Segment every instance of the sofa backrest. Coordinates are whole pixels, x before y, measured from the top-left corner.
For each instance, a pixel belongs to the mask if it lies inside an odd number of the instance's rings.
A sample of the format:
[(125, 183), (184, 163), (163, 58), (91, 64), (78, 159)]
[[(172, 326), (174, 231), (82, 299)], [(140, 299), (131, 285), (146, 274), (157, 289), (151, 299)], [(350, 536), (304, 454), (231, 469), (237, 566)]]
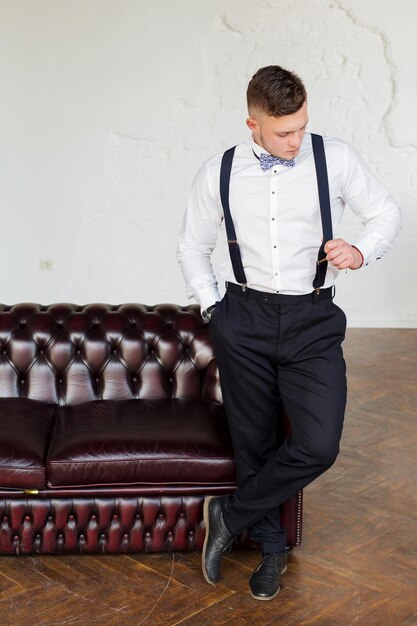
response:
[(198, 305), (180, 306), (173, 304), (160, 304), (153, 306), (138, 304), (125, 304), (114, 306), (107, 304), (92, 304), (81, 306), (70, 304), (53, 304), (47, 307), (36, 304), (17, 304), (13, 306), (0, 305), (0, 397), (21, 397), (53, 402), (63, 405), (81, 403), (97, 399), (182, 398), (192, 399), (201, 398), (217, 402), (222, 402), (216, 363), (214, 358), (212, 341), (207, 327), (201, 322)]

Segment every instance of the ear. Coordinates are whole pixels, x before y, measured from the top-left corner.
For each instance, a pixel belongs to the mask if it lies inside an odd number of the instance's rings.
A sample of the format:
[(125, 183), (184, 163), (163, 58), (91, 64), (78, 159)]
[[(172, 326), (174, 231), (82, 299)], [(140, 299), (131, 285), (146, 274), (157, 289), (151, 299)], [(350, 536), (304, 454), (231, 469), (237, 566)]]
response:
[(252, 117), (249, 117), (246, 121), (246, 123), (249, 128), (253, 133), (258, 131), (259, 129), (259, 125), (256, 119)]

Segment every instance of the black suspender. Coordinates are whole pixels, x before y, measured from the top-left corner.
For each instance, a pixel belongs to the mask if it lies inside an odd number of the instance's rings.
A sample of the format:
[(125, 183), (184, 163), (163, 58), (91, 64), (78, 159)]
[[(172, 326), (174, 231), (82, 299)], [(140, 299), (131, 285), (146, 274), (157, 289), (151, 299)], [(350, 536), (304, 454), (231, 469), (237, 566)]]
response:
[[(324, 283), (328, 264), (324, 250), (325, 243), (333, 238), (332, 231), (331, 211), (327, 167), (322, 135), (311, 134), (318, 188), (323, 236), (323, 240), (318, 253), (316, 275), (313, 281), (313, 286), (318, 292)], [(232, 266), (236, 281), (241, 285), (244, 291), (246, 288), (247, 282), (244, 270), (239, 246), (230, 210), (229, 199), (229, 192), (231, 171), (235, 147), (227, 150), (223, 155), (220, 171), (220, 194), (223, 210), (227, 237)]]
[(311, 134), (313, 152), (315, 163), (319, 197), (321, 218), (323, 235), (323, 240), (319, 250), (316, 269), (316, 275), (313, 282), (313, 288), (319, 289), (324, 285), (328, 263), (325, 256), (324, 247), (327, 242), (333, 238), (332, 229), (331, 210), (328, 179), (327, 168), (323, 139), (321, 135)]
[(244, 270), (239, 246), (230, 210), (229, 201), (229, 192), (231, 171), (235, 148), (234, 146), (226, 151), (223, 155), (220, 172), (220, 193), (224, 216), (225, 224), (230, 256), (233, 269), (236, 281), (241, 284), (243, 291), (246, 287), (247, 282)]

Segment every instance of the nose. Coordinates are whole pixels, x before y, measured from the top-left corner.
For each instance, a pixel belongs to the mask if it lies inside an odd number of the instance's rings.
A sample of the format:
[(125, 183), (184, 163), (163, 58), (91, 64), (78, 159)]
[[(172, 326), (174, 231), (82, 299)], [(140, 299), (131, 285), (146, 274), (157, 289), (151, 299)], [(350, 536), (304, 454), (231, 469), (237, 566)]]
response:
[(290, 144), (291, 148), (296, 149), (300, 147), (302, 140), (302, 134), (298, 132), (295, 132), (290, 135)]

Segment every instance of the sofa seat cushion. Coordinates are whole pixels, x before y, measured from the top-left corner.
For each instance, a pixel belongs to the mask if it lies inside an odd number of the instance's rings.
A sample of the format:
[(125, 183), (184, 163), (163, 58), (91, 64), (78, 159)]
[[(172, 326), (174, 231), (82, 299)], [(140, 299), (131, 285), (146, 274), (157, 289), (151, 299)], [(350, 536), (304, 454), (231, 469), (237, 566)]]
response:
[(157, 400), (97, 401), (70, 406), (59, 407), (49, 451), (47, 466), (48, 487), (63, 487), (125, 485), (206, 485), (214, 483), (235, 483), (235, 464), (223, 406), (213, 402), (200, 400), (158, 399)]
[(48, 446), (56, 405), (35, 400), (19, 398), (0, 398), (0, 487), (12, 489), (37, 489), (46, 487), (46, 471), (45, 464)]

